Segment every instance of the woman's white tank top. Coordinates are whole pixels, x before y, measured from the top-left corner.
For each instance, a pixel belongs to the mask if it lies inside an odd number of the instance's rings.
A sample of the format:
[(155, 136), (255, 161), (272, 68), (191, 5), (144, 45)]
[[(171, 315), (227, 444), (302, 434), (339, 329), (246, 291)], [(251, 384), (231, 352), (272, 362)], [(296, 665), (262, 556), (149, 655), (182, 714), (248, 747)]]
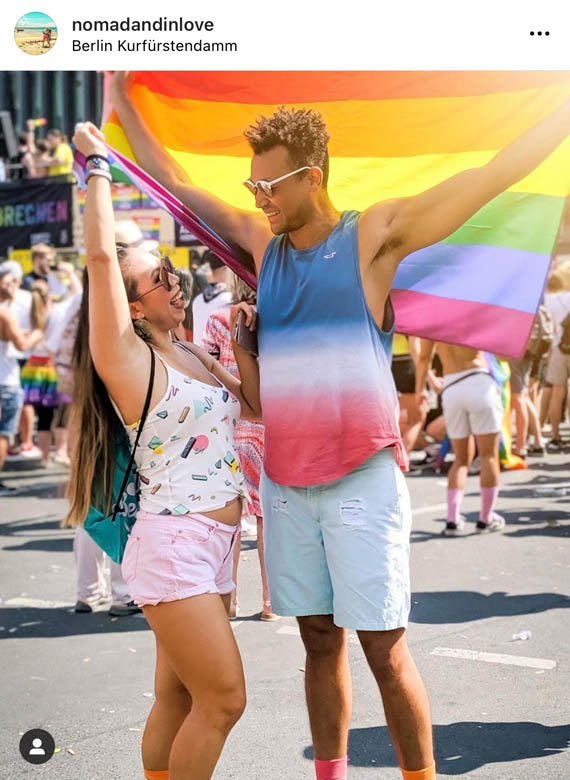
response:
[[(222, 385), (215, 387), (188, 377), (167, 363), (157, 355), (165, 367), (167, 374), (167, 389), (161, 400), (149, 411), (134, 457), (140, 479), (140, 508), (147, 512), (163, 515), (181, 515), (211, 511), (222, 508), (238, 497), (249, 497), (234, 444), (234, 429), (240, 414), (240, 402)], [(133, 447), (139, 423), (125, 425), (116, 403), (112, 402), (125, 428)]]
[(20, 369), (18, 361), (15, 356), (15, 348), (11, 342), (2, 340), (0, 343), (0, 385), (18, 388), (20, 387)]

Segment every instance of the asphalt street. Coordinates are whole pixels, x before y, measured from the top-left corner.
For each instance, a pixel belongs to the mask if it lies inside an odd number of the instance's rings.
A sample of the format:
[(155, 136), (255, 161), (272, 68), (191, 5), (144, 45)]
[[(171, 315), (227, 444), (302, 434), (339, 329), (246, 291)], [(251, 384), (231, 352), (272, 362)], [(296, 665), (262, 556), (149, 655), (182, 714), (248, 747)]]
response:
[[(477, 477), (470, 477), (464, 503), (468, 532), (462, 539), (441, 537), (445, 512), (445, 477), (431, 473), (408, 477), (414, 515), (412, 542), (412, 611), (408, 639), (431, 698), (439, 777), (462, 777), (474, 780), (564, 780), (570, 777), (569, 649), (570, 565), (570, 447), (566, 452), (532, 460), (528, 470), (502, 474), (498, 508), (508, 522), (504, 534), (474, 535), (478, 506)], [(47, 780), (134, 780), (143, 777), (139, 741), (153, 695), (154, 638), (142, 615), (110, 619), (105, 607), (92, 614), (74, 614), (75, 572), (72, 550), (73, 531), (58, 527), (65, 510), (63, 469), (11, 471), (5, 481), (20, 489), (16, 496), (0, 499), (0, 657), (2, 704), (0, 711), (0, 777), (6, 780), (41, 776)], [(261, 601), (256, 539), (243, 539), (239, 577), (240, 618), (232, 624), (245, 664), (248, 692), (248, 710), (230, 736), (214, 777), (238, 780), (313, 779), (311, 739), (303, 701), (304, 654), (294, 619), (284, 618), (272, 624), (258, 621)], [(400, 779), (375, 682), (368, 669), (355, 634), (349, 636), (354, 688), (354, 708), (350, 738), (350, 780)], [(57, 751), (49, 762), (35, 766), (24, 761), (19, 752), (20, 735), (34, 728), (46, 729), (54, 738)], [(547, 496), (536, 492), (552, 486), (568, 488), (567, 495)], [(531, 632), (527, 639), (512, 639), (522, 632)]]

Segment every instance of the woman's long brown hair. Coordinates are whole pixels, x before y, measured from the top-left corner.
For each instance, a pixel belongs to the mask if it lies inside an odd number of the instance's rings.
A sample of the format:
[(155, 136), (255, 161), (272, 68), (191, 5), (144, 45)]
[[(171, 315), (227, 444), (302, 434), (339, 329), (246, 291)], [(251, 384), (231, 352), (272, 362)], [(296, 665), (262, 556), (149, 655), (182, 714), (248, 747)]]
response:
[[(78, 329), (74, 346), (72, 365), (74, 376), (75, 391), (72, 405), (69, 430), (71, 465), (67, 495), (70, 505), (69, 511), (61, 526), (84, 525), (91, 504), (106, 515), (111, 514), (116, 451), (118, 444), (125, 435), (124, 428), (109, 398), (107, 391), (94, 366), (89, 346), (89, 273), (85, 271), (82, 301), (80, 309)], [(118, 255), (129, 301), (136, 296), (136, 282), (125, 275), (128, 266), (126, 262), (127, 251), (118, 245)]]

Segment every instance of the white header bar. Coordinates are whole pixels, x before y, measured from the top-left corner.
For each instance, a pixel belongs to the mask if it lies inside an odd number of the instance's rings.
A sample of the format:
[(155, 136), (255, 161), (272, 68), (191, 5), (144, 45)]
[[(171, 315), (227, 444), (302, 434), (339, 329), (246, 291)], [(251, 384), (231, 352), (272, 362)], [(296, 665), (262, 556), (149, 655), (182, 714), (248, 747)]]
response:
[[(554, 0), (530, 3), (524, 0), (479, 0), (473, 3), (448, 0), (381, 2), (370, 0), (288, 0), (248, 3), (237, 0), (209, 0), (200, 4), (177, 0), (149, 3), (103, 0), (90, 4), (57, 0), (26, 3), (4, 3), (1, 13), (0, 68), (7, 70), (97, 70), (110, 69), (189, 70), (417, 70), (452, 69), (531, 70), (570, 69), (570, 14), (567, 3)], [(58, 31), (55, 43), (36, 56), (25, 53), (15, 44), (15, 23), (30, 10), (29, 5), (52, 18)], [(137, 30), (137, 26), (150, 26), (151, 30)], [(19, 40), (26, 37), (20, 28)]]

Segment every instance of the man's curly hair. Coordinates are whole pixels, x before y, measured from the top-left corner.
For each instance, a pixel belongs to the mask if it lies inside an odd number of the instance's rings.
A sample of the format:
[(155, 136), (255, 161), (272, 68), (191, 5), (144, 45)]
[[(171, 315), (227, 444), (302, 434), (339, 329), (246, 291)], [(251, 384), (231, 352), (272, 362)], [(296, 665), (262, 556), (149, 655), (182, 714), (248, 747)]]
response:
[(255, 154), (260, 154), (280, 145), (285, 146), (288, 150), (293, 163), (297, 167), (308, 165), (321, 167), (323, 174), (323, 187), (327, 186), (329, 171), (329, 158), (327, 144), (330, 138), (324, 121), (320, 113), (312, 109), (288, 109), (282, 106), (270, 117), (263, 116), (245, 130), (244, 134)]

